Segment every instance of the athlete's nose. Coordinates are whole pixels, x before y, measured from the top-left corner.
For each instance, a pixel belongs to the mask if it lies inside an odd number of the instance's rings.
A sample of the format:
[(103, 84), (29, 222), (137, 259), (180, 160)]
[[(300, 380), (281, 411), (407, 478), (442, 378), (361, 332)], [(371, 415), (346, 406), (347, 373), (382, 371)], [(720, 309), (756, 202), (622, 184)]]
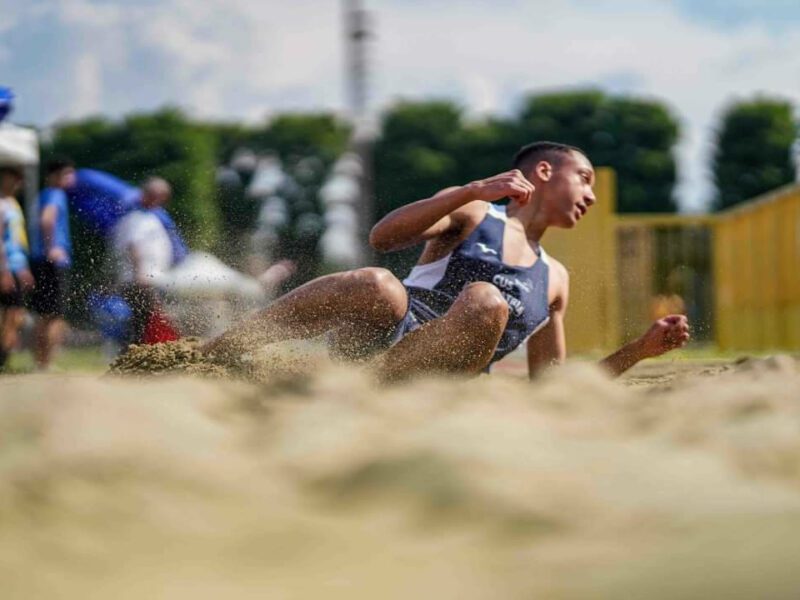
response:
[(596, 203), (596, 198), (593, 191), (590, 191), (590, 192), (584, 195), (584, 202), (586, 203), (587, 207), (590, 207)]

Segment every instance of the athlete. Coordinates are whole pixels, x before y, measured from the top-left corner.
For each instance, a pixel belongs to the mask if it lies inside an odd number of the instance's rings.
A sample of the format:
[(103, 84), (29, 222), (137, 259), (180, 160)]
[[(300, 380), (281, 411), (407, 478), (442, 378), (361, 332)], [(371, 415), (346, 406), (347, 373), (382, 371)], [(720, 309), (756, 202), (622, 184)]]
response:
[[(321, 277), (293, 290), (253, 317), (206, 344), (203, 349), (211, 355), (244, 353), (262, 344), (326, 334), (334, 353), (359, 359), (384, 349), (373, 361), (380, 379), (389, 382), (424, 373), (478, 374), (524, 343), (531, 377), (544, 367), (562, 362), (566, 356), (564, 317), (568, 305), (569, 280), (566, 268), (546, 253), (539, 242), (549, 227), (573, 228), (596, 201), (593, 189), (595, 174), (587, 155), (577, 148), (551, 142), (537, 142), (523, 147), (514, 158), (512, 171), (437, 192), (433, 197), (401, 207), (386, 216), (371, 229), (370, 242), (377, 251), (390, 252), (425, 242), (420, 260), (403, 283), (385, 269), (367, 268)], [(688, 323), (683, 315), (670, 315), (655, 322), (646, 333), (601, 361), (601, 365), (616, 376), (643, 359), (658, 356), (689, 341)], [(509, 198), (506, 207), (496, 203)]]

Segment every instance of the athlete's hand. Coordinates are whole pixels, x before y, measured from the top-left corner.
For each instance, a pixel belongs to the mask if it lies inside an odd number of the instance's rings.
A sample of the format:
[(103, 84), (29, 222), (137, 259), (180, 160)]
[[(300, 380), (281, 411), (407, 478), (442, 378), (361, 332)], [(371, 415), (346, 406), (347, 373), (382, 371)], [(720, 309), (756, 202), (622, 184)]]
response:
[(508, 197), (516, 201), (521, 205), (525, 205), (530, 201), (535, 188), (532, 183), (525, 178), (519, 169), (515, 169), (486, 179), (471, 182), (467, 187), (473, 192), (475, 199), (493, 202)]
[(677, 348), (684, 346), (690, 340), (689, 325), (685, 315), (670, 315), (654, 322), (648, 330), (638, 341), (639, 348), (643, 358), (655, 357)]
[(17, 275), (20, 285), (21, 290), (25, 292), (32, 290), (35, 286), (35, 281), (32, 275), (30, 270), (26, 269), (18, 272)]
[(0, 292), (5, 294), (9, 294), (13, 293), (16, 289), (16, 282), (11, 271), (3, 271), (0, 275)]

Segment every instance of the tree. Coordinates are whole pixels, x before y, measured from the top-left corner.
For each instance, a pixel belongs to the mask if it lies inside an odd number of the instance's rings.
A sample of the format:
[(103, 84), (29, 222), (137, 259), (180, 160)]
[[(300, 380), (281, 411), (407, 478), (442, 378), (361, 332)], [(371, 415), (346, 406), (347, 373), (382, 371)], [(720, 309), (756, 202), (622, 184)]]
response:
[(98, 118), (63, 125), (57, 128), (52, 144), (46, 151), (71, 157), (79, 167), (93, 168), (106, 171), (135, 184), (152, 175), (160, 175), (173, 185), (173, 200), (168, 208), (192, 246), (207, 248), (215, 242), (219, 231), (219, 216), (214, 197), (215, 139), (207, 131), (191, 122), (178, 109), (164, 109), (154, 113), (132, 115), (119, 122)]
[(622, 213), (641, 212), (674, 212), (676, 208), (672, 195), (676, 179), (676, 168), (673, 150), (678, 138), (679, 128), (676, 120), (665, 105), (657, 101), (625, 97), (613, 97), (596, 90), (530, 95), (523, 104), (518, 121), (518, 145), (537, 140), (551, 140), (581, 147), (596, 166), (608, 166), (615, 169), (619, 186), (617, 211)]
[[(56, 128), (52, 143), (43, 148), (44, 159), (54, 154), (72, 157), (78, 166), (103, 170), (136, 184), (151, 175), (160, 175), (173, 185), (173, 200), (168, 208), (191, 247), (208, 248), (216, 241), (220, 227), (220, 219), (214, 197), (215, 139), (207, 132), (190, 121), (177, 109), (165, 109), (154, 113), (129, 116), (121, 121), (93, 118), (78, 122), (63, 124)], [(104, 287), (109, 282), (109, 275), (101, 268), (106, 262), (106, 241), (101, 239), (77, 219), (72, 219), (74, 257), (73, 293), (77, 301), (70, 304), (74, 307), (84, 306), (82, 300), (91, 290)], [(83, 316), (77, 311), (71, 316), (79, 318)]]
[[(377, 212), (379, 217), (404, 204), (427, 197), (444, 187), (471, 181), (509, 169), (515, 152), (523, 145), (536, 140), (551, 140), (577, 146), (585, 150), (595, 165), (612, 167), (618, 172), (618, 212), (674, 212), (675, 206), (672, 196), (676, 173), (673, 149), (678, 137), (678, 124), (667, 107), (657, 101), (609, 96), (595, 90), (529, 95), (523, 102), (517, 115), (507, 118), (494, 118), (467, 123), (459, 106), (447, 101), (401, 102), (385, 112), (382, 123), (382, 135), (375, 148)], [(399, 271), (406, 270), (412, 263), (419, 250), (411, 249), (397, 256), (381, 257), (382, 264)]]
[(716, 188), (715, 208), (719, 210), (728, 208), (785, 184), (794, 181), (795, 174), (790, 150), (798, 135), (798, 125), (793, 118), (793, 107), (789, 102), (773, 98), (759, 97), (752, 100), (738, 102), (729, 106), (722, 115), (713, 162), (713, 171)]
[(272, 150), (278, 154), (286, 164), (290, 164), (305, 157), (314, 156), (322, 160), (328, 166), (346, 149), (350, 135), (350, 127), (343, 121), (329, 113), (287, 113), (277, 116), (268, 122), (267, 126), (256, 134), (254, 140), (256, 147)]
[[(457, 146), (462, 134), (462, 110), (449, 101), (406, 102), (397, 103), (383, 115), (381, 131), (382, 135), (374, 147), (376, 215), (379, 219), (396, 208), (428, 196), (440, 189), (458, 182), (459, 168)], [(410, 249), (403, 252), (380, 256), (381, 263), (399, 274), (408, 270), (414, 263), (419, 249)]]

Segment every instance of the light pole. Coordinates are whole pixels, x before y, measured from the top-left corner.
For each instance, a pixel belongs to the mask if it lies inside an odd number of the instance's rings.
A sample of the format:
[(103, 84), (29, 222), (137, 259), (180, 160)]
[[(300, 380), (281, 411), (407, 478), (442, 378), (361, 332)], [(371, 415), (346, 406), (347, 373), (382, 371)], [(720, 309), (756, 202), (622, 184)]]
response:
[(368, 52), (370, 40), (374, 38), (371, 15), (363, 6), (362, 0), (343, 0), (345, 27), (346, 84), (347, 107), (353, 130), (350, 148), (359, 156), (363, 169), (360, 184), (358, 207), (358, 237), (362, 247), (361, 255), (365, 264), (371, 264), (373, 256), (368, 243), (369, 231), (375, 219), (374, 202), (374, 189), (373, 148), (375, 135), (374, 128), (370, 118), (368, 81), (369, 69)]

